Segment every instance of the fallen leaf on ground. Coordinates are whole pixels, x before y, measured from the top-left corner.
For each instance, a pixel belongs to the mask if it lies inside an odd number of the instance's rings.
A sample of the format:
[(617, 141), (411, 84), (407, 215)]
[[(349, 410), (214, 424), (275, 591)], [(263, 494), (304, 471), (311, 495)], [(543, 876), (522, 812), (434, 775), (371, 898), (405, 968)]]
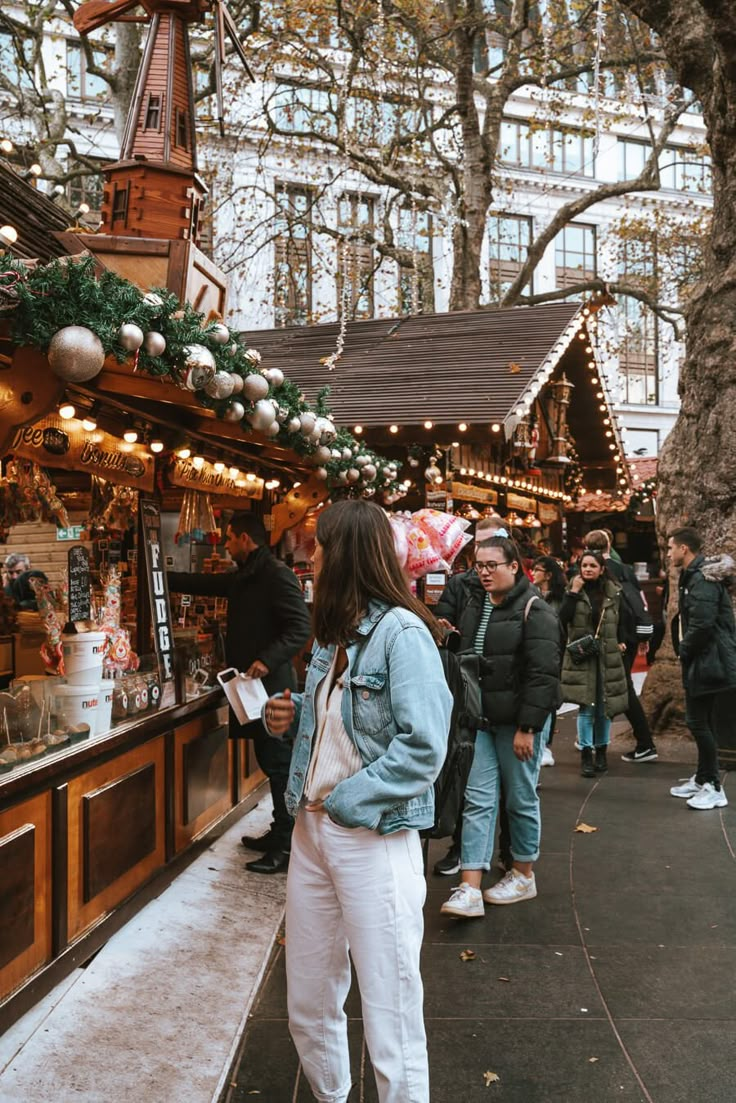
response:
[(490, 1071), (486, 1071), (483, 1075), (484, 1075), (485, 1084), (488, 1088), (492, 1083), (501, 1081), (499, 1075), (494, 1072)]
[(599, 1058), (597, 1057), (592, 1057), (590, 1058), (589, 1059), (589, 1063), (595, 1063), (599, 1061)]
[(501, 976), (497, 978), (499, 982), (509, 982), (509, 978), (504, 976)]
[(598, 831), (597, 827), (589, 825), (585, 823), (580, 823), (576, 825), (574, 831), (580, 833), (592, 833)]
[(475, 959), (476, 955), (472, 949), (464, 949), (460, 954), (460, 959), (464, 962)]

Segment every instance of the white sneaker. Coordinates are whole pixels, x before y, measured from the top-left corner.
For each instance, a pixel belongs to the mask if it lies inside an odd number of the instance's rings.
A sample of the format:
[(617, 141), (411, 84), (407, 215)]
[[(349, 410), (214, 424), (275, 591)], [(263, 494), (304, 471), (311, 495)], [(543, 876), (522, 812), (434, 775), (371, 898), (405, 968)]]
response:
[(700, 792), (702, 787), (696, 780), (696, 774), (688, 779), (680, 779), (680, 783), (670, 789), (670, 795), (680, 798), (689, 798)]
[(700, 791), (691, 797), (687, 801), (688, 806), (697, 810), (708, 810), (726, 806), (728, 802), (723, 789), (718, 790), (710, 783), (705, 783), (700, 789)]
[(577, 751), (582, 751), (583, 747), (582, 746), (578, 741), (577, 738), (574, 743), (574, 749)]
[(481, 891), (464, 882), (453, 889), (449, 900), (442, 904), (440, 911), (444, 914), (462, 918), (483, 917), (485, 914), (482, 895)]
[(541, 762), (541, 767), (553, 766), (556, 764), (551, 750), (549, 746), (545, 745), (542, 753)]
[(483, 893), (483, 899), (489, 903), (499, 905), (511, 904), (536, 897), (537, 893), (534, 873), (526, 877), (513, 867), (501, 881)]

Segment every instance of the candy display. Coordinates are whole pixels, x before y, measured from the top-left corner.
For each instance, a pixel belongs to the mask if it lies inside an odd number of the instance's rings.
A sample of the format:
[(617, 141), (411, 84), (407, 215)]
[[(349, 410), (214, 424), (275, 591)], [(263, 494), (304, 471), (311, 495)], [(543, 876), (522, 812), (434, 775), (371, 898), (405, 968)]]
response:
[(465, 531), (469, 525), (468, 521), (453, 515), (430, 509), (423, 509), (413, 513), (394, 513), (389, 516), (399, 563), (411, 579), (415, 580), (433, 571), (449, 572), (454, 561), (461, 550), (473, 538)]
[(99, 628), (109, 637), (103, 661), (103, 668), (107, 674), (121, 674), (126, 671), (138, 669), (139, 662), (138, 657), (132, 647), (129, 632), (120, 625), (121, 599), (121, 577), (117, 566), (110, 566), (103, 579), (103, 604)]
[(59, 498), (54, 485), (45, 471), (35, 463), (14, 458), (7, 463), (5, 477), (0, 485), (0, 512), (3, 518), (3, 524), (8, 527), (22, 522), (37, 520), (50, 521), (62, 527), (69, 526), (69, 518), (65, 507)]
[(217, 544), (220, 534), (214, 516), (209, 495), (203, 492), (195, 490), (187, 490), (184, 494), (175, 540), (177, 544), (195, 541)]

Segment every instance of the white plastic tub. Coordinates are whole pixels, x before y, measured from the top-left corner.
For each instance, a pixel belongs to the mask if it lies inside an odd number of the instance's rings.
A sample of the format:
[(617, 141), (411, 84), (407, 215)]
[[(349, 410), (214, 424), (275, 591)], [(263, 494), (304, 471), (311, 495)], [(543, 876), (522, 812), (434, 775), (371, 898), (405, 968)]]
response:
[(99, 683), (92, 684), (68, 684), (55, 687), (53, 694), (54, 708), (56, 715), (57, 726), (70, 728), (82, 723), (89, 724), (91, 736), (97, 733), (97, 712), (101, 695)]
[(65, 675), (70, 684), (90, 685), (100, 681), (102, 676), (102, 663), (108, 637), (102, 632), (89, 632), (62, 636), (62, 646)]

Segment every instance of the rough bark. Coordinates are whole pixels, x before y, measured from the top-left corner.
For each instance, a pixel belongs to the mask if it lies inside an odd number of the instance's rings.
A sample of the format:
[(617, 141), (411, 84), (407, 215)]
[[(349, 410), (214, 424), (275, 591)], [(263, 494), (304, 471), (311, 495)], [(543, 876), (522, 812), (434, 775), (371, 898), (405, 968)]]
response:
[[(714, 215), (703, 281), (684, 309), (687, 328), (686, 354), (679, 381), (681, 409), (675, 426), (666, 440), (659, 461), (658, 533), (663, 551), (669, 530), (687, 522), (699, 529), (709, 552), (732, 551), (736, 548), (736, 466), (733, 460), (733, 429), (736, 422), (736, 7), (731, 0), (621, 0), (622, 5), (648, 23), (659, 36), (671, 66), (682, 84), (696, 92), (702, 102), (713, 164)], [(647, 691), (648, 703), (666, 718), (668, 709), (677, 711), (681, 691), (675, 689), (668, 661), (655, 664)]]

